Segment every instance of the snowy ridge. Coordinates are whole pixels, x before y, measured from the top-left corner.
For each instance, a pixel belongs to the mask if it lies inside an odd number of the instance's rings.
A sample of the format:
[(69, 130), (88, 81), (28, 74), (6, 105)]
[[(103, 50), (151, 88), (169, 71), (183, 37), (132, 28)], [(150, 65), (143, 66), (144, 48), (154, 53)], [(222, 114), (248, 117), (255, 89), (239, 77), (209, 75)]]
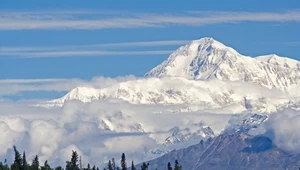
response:
[(280, 65), (288, 68), (295, 69), (296, 69), (300, 70), (300, 62), (296, 60), (284, 57), (281, 57), (275, 54), (272, 54), (270, 55), (259, 56), (255, 58), (261, 61), (266, 62), (270, 64)]
[(194, 131), (193, 131), (189, 128), (181, 129), (177, 127), (175, 127), (169, 131), (173, 132), (172, 133), (172, 135), (166, 138), (166, 139), (163, 144), (164, 145), (176, 144), (181, 143), (187, 143), (188, 141), (195, 140), (200, 141), (201, 139), (212, 138), (215, 136), (213, 130), (208, 126), (203, 126), (199, 125), (199, 127)]
[(253, 130), (258, 127), (264, 122), (268, 120), (268, 115), (250, 114), (246, 114), (248, 115), (238, 115), (229, 120), (228, 125), (228, 126), (223, 133), (224, 134), (233, 134), (239, 132), (247, 134), (251, 133), (251, 130)]
[(182, 105), (179, 110), (172, 110), (172, 112), (181, 112), (206, 111), (216, 112), (213, 109), (221, 109), (225, 112), (232, 113), (240, 113), (245, 111), (258, 112), (274, 112), (283, 108), (289, 107), (290, 105), (295, 106), (299, 105), (300, 103), (299, 97), (290, 98), (286, 93), (273, 89), (273, 90), (250, 83), (234, 82), (229, 83), (225, 81), (215, 80), (204, 81), (192, 80), (176, 77), (168, 77), (164, 78), (153, 78), (143, 79), (125, 82), (107, 88), (97, 89), (85, 87), (77, 87), (61, 98), (40, 104), (40, 106), (48, 107), (57, 106), (61, 107), (66, 101), (73, 100), (79, 100), (83, 102), (90, 102), (94, 100), (119, 99), (126, 101), (133, 104), (168, 104)]

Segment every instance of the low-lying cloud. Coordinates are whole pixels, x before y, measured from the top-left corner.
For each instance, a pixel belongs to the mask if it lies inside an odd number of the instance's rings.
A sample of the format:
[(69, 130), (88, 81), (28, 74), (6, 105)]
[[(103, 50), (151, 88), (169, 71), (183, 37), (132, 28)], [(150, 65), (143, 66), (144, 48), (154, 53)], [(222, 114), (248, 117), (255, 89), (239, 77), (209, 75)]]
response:
[(266, 134), (270, 136), (278, 147), (290, 153), (299, 154), (300, 152), (300, 123), (299, 125), (300, 119), (300, 111), (290, 110), (284, 110), (284, 111), (272, 114), (269, 119), (265, 124), (264, 127), (266, 131)]
[(64, 165), (66, 160), (70, 159), (71, 150), (77, 150), (80, 154), (85, 165), (89, 162), (101, 166), (109, 159), (114, 157), (118, 160), (122, 152), (126, 152), (128, 161), (132, 159), (136, 162), (143, 161), (156, 156), (149, 152), (162, 144), (164, 138), (158, 139), (154, 138), (155, 134), (165, 135), (166, 137), (170, 134), (169, 130), (176, 126), (182, 128), (187, 127), (191, 124), (196, 124), (202, 122), (203, 125), (209, 125), (218, 129), (222, 129), (231, 115), (222, 114), (188, 113), (173, 113), (168, 110), (174, 106), (154, 105), (156, 106), (144, 105), (135, 105), (119, 100), (96, 101), (89, 103), (83, 103), (79, 101), (69, 101), (64, 104), (62, 108), (40, 108), (28, 106), (31, 102), (17, 101), (0, 101), (1, 112), (0, 123), (0, 132), (4, 138), (0, 142), (0, 146), (1, 150), (0, 155), (1, 160), (7, 159), (9, 161), (13, 161), (11, 146), (16, 145), (20, 151), (26, 150), (28, 159), (32, 159), (37, 154), (40, 156), (41, 162), (48, 160), (51, 165)]
[[(216, 134), (220, 133), (226, 126), (228, 121), (233, 115), (224, 113), (224, 108), (217, 113), (218, 109), (206, 113), (202, 111), (193, 112), (189, 111), (178, 111), (183, 105), (171, 105), (157, 104), (153, 105), (141, 104), (131, 104), (123, 100), (107, 98), (106, 100), (83, 103), (79, 101), (66, 101), (61, 108), (54, 107), (50, 108), (35, 107), (31, 106), (37, 101), (22, 101), (0, 100), (0, 132), (4, 139), (0, 141), (0, 160), (7, 159), (9, 162), (13, 160), (11, 145), (16, 145), (20, 151), (26, 150), (28, 159), (32, 159), (36, 154), (40, 155), (41, 162), (48, 159), (51, 165), (64, 165), (66, 160), (70, 159), (71, 150), (75, 150), (79, 152), (85, 165), (89, 162), (101, 166), (109, 159), (114, 157), (118, 160), (122, 152), (126, 152), (127, 160), (133, 160), (137, 163), (155, 157), (151, 152), (157, 148), (161, 149), (161, 144), (173, 133), (169, 130), (176, 127), (183, 129), (187, 127), (194, 131), (198, 130), (196, 124), (211, 126)], [(202, 82), (184, 80), (168, 78), (161, 78), (165, 82), (160, 82), (155, 78), (142, 79), (132, 76), (114, 78), (96, 77), (89, 81), (80, 80), (76, 79), (71, 81), (68, 79), (34, 79), (28, 80), (20, 79), (0, 80), (0, 86), (4, 87), (9, 86), (18, 85), (17, 91), (10, 91), (16, 93), (28, 90), (55, 90), (59, 89), (66, 90), (70, 90), (69, 88), (80, 85), (89, 86), (96, 88), (102, 88), (112, 86), (122, 82), (133, 80), (130, 87), (138, 82), (144, 88), (153, 87), (153, 81), (156, 86), (172, 87), (175, 89), (179, 87), (189, 89), (208, 88), (209, 84)], [(276, 145), (282, 149), (292, 153), (299, 153), (300, 149), (299, 145), (300, 133), (297, 133), (300, 112), (294, 111), (286, 111), (272, 114), (267, 122), (262, 127), (270, 134)], [(242, 85), (236, 82), (226, 86), (226, 82), (212, 84), (219, 84), (213, 89), (219, 92), (218, 88), (232, 88), (236, 93), (244, 94), (245, 89), (254, 96), (279, 96), (283, 94), (279, 91), (269, 90), (252, 84)]]

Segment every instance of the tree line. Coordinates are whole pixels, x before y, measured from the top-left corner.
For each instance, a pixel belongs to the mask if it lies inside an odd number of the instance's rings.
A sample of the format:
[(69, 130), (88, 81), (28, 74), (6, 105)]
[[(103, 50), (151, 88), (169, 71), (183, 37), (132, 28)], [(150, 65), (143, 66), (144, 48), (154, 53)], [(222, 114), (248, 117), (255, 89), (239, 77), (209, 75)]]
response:
[[(83, 167), (82, 163), (81, 162), (81, 158), (76, 151), (72, 151), (71, 158), (68, 162), (67, 160), (65, 168), (58, 166), (54, 168), (53, 168), (49, 165), (47, 159), (42, 166), (40, 164), (38, 155), (36, 155), (30, 164), (27, 162), (25, 150), (22, 156), (15, 146), (13, 146), (14, 154), (14, 160), (12, 164), (10, 165), (6, 164), (8, 160), (4, 160), (4, 163), (0, 161), (0, 170), (101, 170), (93, 164), (92, 168), (88, 163), (87, 167)], [(120, 166), (119, 166), (115, 163), (115, 159), (113, 158), (109, 160), (106, 166), (103, 170), (150, 170), (149, 167), (149, 163), (147, 163), (143, 162), (140, 168), (139, 168), (135, 166), (133, 161), (131, 161), (131, 165), (127, 167), (126, 157), (124, 153), (121, 156)], [(182, 166), (179, 164), (178, 160), (175, 160), (175, 163), (173, 168), (170, 162), (167, 163), (166, 169), (169, 170), (182, 170)]]

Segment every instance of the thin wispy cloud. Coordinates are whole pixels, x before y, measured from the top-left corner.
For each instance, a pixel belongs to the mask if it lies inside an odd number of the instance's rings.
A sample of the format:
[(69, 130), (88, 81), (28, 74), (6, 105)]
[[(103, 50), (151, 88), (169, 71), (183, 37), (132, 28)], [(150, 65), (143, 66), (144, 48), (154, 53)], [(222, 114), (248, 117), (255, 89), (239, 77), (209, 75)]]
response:
[(122, 14), (119, 12), (88, 12), (74, 12), (70, 11), (60, 12), (56, 11), (52, 13), (50, 12), (0, 12), (0, 30), (15, 30), (38, 29), (55, 29), (59, 30), (66, 29), (96, 29), (119, 28), (131, 28), (154, 27), (166, 27), (172, 25), (200, 26), (212, 24), (225, 23), (234, 23), (246, 21), (257, 22), (300, 22), (300, 10), (291, 10), (293, 11), (275, 12), (240, 12), (208, 11), (202, 12), (200, 11), (186, 12), (178, 14), (158, 13), (155, 14), (151, 13), (126, 13)]
[(86, 86), (90, 86), (90, 83), (86, 81), (78, 79), (1, 79), (0, 82), (0, 96), (6, 96), (18, 94), (22, 92), (29, 91), (53, 91), (62, 92), (70, 90), (75, 87), (83, 85)]
[[(181, 45), (185, 44), (191, 40), (161, 40), (159, 41), (150, 41), (128, 42), (115, 43), (95, 44), (88, 45), (58, 46), (48, 46), (38, 47), (40, 46), (32, 47), (0, 47), (0, 57), (3, 56), (26, 57), (26, 58), (49, 57), (65, 57), (88, 56), (109, 56), (116, 55), (120, 56), (127, 55), (153, 55), (170, 54), (173, 50), (161, 50), (141, 51), (137, 51), (136, 48), (141, 47), (152, 47), (157, 46), (164, 47), (168, 46)], [(127, 49), (132, 47), (135, 49), (129, 50)], [(122, 48), (126, 48), (126, 50), (122, 51), (121, 47)]]
[(99, 44), (81, 45), (71, 45), (57, 46), (53, 46), (23, 47), (10, 47), (0, 46), (0, 56), (2, 54), (1, 53), (10, 52), (20, 52), (41, 51), (45, 51), (47, 50), (52, 51), (62, 50), (83, 49), (90, 49), (94, 48), (101, 49), (108, 49), (106, 48), (113, 49), (118, 49), (124, 47), (148, 47), (161, 46), (182, 45), (187, 43), (191, 41), (192, 40), (160, 40), (158, 41), (148, 41), (128, 42), (108, 43)]
[(300, 46), (300, 41), (296, 41), (292, 42), (285, 42), (282, 44), (289, 46)]
[(70, 79), (0, 79), (0, 84), (19, 84), (23, 83), (21, 84), (34, 83), (40, 83), (55, 82), (60, 82), (67, 81)]
[(83, 56), (87, 57), (94, 56), (122, 56), (127, 55), (125, 56), (134, 55), (156, 55), (169, 54), (173, 51), (169, 50), (154, 50), (152, 51), (59, 51), (53, 52), (49, 51), (43, 52), (20, 52), (14, 53), (16, 52), (5, 53), (1, 53), (2, 56), (13, 56), (25, 58), (40, 58), (45, 57), (43, 58), (56, 57), (74, 57)]
[(0, 99), (2, 95), (3, 96), (7, 96), (19, 94), (23, 92), (43, 91), (60, 92), (65, 92), (70, 91), (70, 90), (79, 86), (82, 86), (98, 88), (102, 88), (116, 84), (120, 82), (123, 82), (138, 79), (134, 76), (130, 75), (128, 76), (118, 77), (114, 78), (104, 77), (95, 77), (90, 80), (85, 80), (76, 78), (66, 79), (58, 79), (54, 78), (42, 79), (0, 79)]

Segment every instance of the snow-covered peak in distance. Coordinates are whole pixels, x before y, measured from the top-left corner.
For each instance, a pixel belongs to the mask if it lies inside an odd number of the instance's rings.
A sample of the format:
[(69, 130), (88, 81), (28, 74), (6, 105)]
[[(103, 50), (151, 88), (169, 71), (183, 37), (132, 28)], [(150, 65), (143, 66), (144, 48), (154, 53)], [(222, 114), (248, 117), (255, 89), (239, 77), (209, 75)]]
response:
[(256, 57), (257, 60), (258, 58), (258, 60), (272, 64), (280, 65), (286, 67), (294, 69), (296, 69), (300, 70), (300, 62), (296, 60), (285, 57), (281, 57), (275, 54), (271, 54), (269, 55), (265, 55)]
[(77, 87), (73, 89), (68, 93), (69, 94), (65, 96), (64, 100), (71, 100), (75, 99), (85, 102), (91, 102), (92, 100), (96, 100), (98, 95), (98, 90), (94, 88), (88, 87)]
[(144, 76), (149, 77), (160, 77), (165, 76), (178, 77), (182, 77), (187, 79), (204, 80), (216, 78), (220, 80), (232, 81), (251, 82), (269, 88), (285, 89), (294, 85), (299, 84), (300, 76), (300, 66), (299, 61), (272, 55), (263, 56), (255, 58), (242, 55), (232, 48), (228, 47), (212, 38), (201, 38), (181, 47), (171, 54), (165, 61), (154, 68)]

